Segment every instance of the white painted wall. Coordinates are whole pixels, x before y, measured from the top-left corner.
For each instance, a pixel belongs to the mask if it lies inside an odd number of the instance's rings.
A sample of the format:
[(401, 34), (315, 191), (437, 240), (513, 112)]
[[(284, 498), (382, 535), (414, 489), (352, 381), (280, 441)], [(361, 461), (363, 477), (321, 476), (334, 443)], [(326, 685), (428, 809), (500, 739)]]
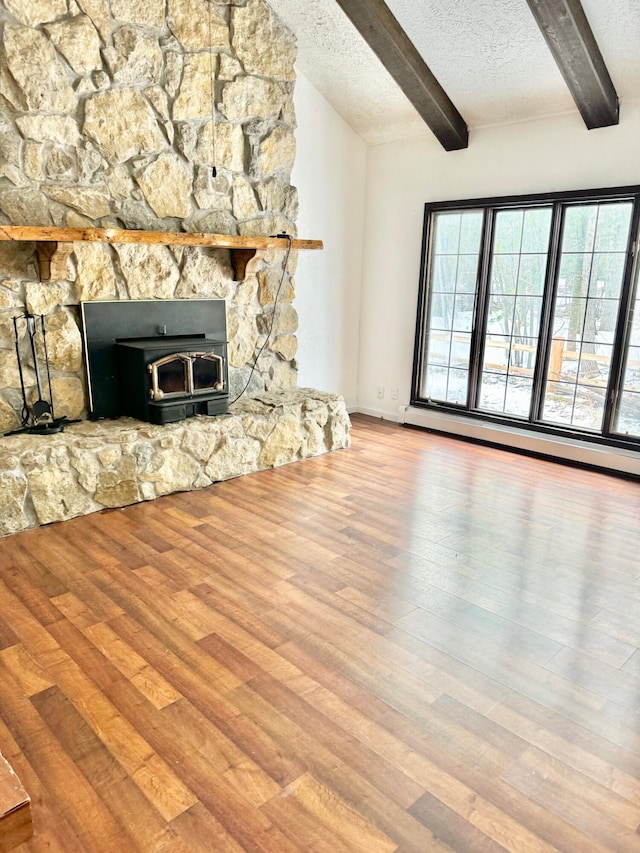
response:
[[(446, 153), (431, 136), (373, 147), (368, 150), (365, 237), (359, 361), (358, 411), (393, 419), (398, 418), (398, 405), (409, 403), (411, 380), (424, 202), (550, 191), (640, 184), (640, 159), (637, 152), (640, 135), (640, 105), (622, 104), (621, 123), (617, 127), (587, 131), (578, 113), (472, 132), (468, 150)], [(376, 389), (384, 386), (384, 398), (379, 400)], [(398, 387), (398, 400), (392, 398), (392, 388)]]
[(349, 410), (354, 410), (357, 402), (360, 303), (361, 299), (366, 163), (365, 144), (299, 71), (294, 95), (298, 126), (296, 133), (297, 151), (292, 183), (298, 188), (300, 200), (298, 235), (303, 238), (318, 238), (324, 241), (325, 250), (300, 252), (296, 276), (296, 308), (299, 314), (298, 340), (299, 385), (342, 394)]

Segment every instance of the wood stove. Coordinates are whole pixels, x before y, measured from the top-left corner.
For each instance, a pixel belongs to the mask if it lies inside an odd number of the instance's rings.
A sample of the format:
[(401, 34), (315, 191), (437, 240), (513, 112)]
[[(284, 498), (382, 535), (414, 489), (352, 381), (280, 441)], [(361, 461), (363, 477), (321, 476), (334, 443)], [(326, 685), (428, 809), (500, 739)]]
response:
[(81, 303), (89, 393), (90, 414), (93, 419), (126, 415), (157, 424), (173, 422), (198, 414), (215, 415), (228, 411), (228, 377), (225, 304), (223, 300), (142, 300), (138, 301), (90, 302)]

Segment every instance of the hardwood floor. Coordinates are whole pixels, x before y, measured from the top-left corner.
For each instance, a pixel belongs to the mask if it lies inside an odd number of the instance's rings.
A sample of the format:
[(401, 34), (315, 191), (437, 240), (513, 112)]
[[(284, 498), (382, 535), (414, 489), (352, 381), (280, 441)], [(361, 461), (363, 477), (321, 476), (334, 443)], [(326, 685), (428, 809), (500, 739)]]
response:
[(296, 851), (385, 853), (392, 851), (571, 851), (640, 851), (640, 484), (473, 445), (356, 416), (352, 449), (183, 494), (29, 531), (0, 541), (0, 747), (32, 797), (34, 837), (16, 850), (103, 853), (137, 851)]

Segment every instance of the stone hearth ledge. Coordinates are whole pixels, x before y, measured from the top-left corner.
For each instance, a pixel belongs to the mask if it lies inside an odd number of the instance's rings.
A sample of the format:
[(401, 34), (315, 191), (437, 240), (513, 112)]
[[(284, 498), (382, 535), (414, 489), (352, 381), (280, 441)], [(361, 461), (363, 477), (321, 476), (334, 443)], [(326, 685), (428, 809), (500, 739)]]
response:
[(199, 416), (171, 424), (158, 426), (129, 418), (82, 422), (68, 426), (62, 433), (47, 436), (19, 435), (0, 438), (0, 536), (110, 508), (124, 506), (176, 492), (200, 489), (224, 480), (297, 461), (349, 446), (351, 423), (342, 396), (305, 388), (293, 388), (275, 392), (267, 392), (233, 403), (228, 414), (213, 417)]

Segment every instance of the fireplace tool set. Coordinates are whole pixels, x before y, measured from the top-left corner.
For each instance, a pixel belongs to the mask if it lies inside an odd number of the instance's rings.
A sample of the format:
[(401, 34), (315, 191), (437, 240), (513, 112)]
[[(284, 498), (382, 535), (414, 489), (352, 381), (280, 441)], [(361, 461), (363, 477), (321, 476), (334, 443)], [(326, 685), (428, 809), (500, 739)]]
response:
[[(15, 345), (23, 402), (21, 427), (4, 433), (4, 435), (27, 433), (44, 435), (61, 432), (65, 425), (76, 422), (63, 417), (56, 418), (54, 412), (49, 361), (46, 338), (46, 329), (44, 315), (34, 315), (26, 313), (13, 318)], [(27, 398), (24, 375), (26, 364), (20, 351), (18, 323), (22, 319), (26, 325), (32, 364), (36, 379), (37, 399), (30, 404)], [(38, 333), (40, 333), (47, 388), (46, 397), (43, 385), (41, 365), (37, 350)]]

